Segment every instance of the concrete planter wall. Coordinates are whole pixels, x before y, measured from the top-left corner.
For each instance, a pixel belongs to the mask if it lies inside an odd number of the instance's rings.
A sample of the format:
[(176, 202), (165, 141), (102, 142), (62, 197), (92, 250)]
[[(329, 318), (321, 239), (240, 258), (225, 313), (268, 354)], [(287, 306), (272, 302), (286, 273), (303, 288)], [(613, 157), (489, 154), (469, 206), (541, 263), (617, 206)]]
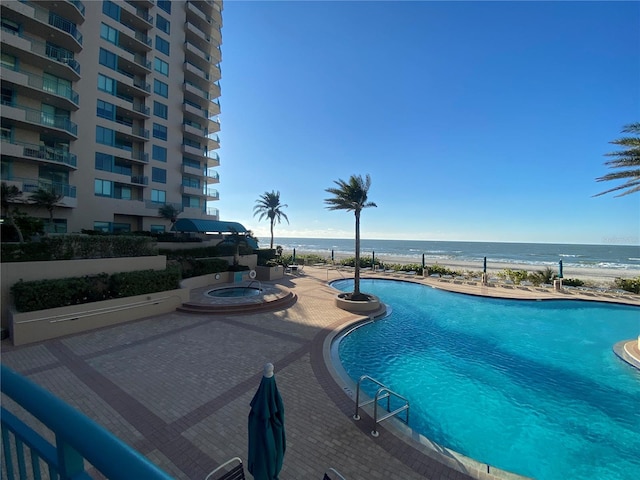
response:
[(370, 294), (366, 294), (370, 297), (370, 301), (350, 301), (344, 297), (350, 293), (341, 293), (336, 296), (336, 305), (337, 307), (350, 312), (366, 315), (381, 309), (381, 303), (378, 297)]
[(137, 296), (45, 310), (22, 313), (11, 312), (11, 337), (14, 345), (21, 345), (87, 331), (143, 318), (175, 311), (176, 307), (189, 300), (190, 289), (179, 289)]
[(105, 273), (109, 274), (142, 270), (164, 270), (166, 266), (166, 256), (159, 255), (155, 256), (91, 259), (38, 262), (12, 262), (2, 263), (0, 271), (1, 275), (0, 290), (1, 295), (0, 302), (2, 306), (1, 317), (1, 327), (10, 329), (10, 287), (20, 280), (27, 281), (66, 278)]
[(256, 266), (256, 279), (263, 281), (268, 281), (280, 279), (284, 277), (284, 268), (281, 266), (275, 266), (271, 267), (265, 266)]

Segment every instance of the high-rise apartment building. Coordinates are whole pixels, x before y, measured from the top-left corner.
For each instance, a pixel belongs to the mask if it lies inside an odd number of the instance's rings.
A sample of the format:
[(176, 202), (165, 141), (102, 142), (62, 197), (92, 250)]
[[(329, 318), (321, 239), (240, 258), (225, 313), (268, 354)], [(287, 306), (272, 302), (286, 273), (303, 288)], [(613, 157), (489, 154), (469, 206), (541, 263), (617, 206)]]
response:
[[(1, 179), (9, 186), (15, 185), (22, 193), (19, 209), (44, 220), (49, 232), (79, 232), (83, 229), (113, 232), (169, 230), (169, 222), (160, 216), (157, 210), (165, 204), (173, 205), (188, 218), (218, 220), (218, 210), (209, 206), (218, 199), (217, 182), (219, 119), (222, 0), (186, 1), (151, 0), (101, 1), (55, 0), (2, 0), (1, 5), (1, 89)], [(62, 196), (53, 212), (53, 225), (46, 210), (30, 204), (31, 194), (41, 188)]]

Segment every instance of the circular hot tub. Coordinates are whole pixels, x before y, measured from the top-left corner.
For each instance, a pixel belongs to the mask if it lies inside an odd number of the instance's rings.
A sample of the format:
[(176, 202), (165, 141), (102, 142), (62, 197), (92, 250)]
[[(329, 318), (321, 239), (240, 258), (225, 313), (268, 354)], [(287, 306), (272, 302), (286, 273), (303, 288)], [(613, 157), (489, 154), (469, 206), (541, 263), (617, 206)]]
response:
[(257, 296), (261, 294), (262, 290), (256, 287), (247, 287), (238, 286), (234, 287), (226, 287), (214, 289), (207, 292), (206, 295), (211, 297), (228, 298), (233, 298), (246, 297)]

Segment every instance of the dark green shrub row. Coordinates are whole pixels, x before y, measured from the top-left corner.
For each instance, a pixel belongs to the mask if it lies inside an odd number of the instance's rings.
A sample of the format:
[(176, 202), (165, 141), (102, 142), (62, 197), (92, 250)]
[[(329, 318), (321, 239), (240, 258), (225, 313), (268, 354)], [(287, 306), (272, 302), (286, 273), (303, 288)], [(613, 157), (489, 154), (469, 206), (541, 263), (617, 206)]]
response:
[(11, 287), (15, 306), (18, 312), (27, 312), (87, 303), (110, 299), (165, 291), (179, 288), (180, 274), (177, 269), (168, 269), (163, 271), (147, 270), (143, 271), (119, 273), (111, 275), (105, 274), (69, 278), (31, 281), (19, 281)]
[(276, 249), (260, 249), (255, 251), (257, 255), (257, 265), (264, 266), (268, 265), (270, 261), (276, 260)]
[(181, 273), (181, 278), (189, 278), (197, 276), (228, 271), (229, 269), (229, 263), (227, 260), (220, 258), (211, 258), (199, 259), (184, 257), (178, 260), (174, 259), (167, 262), (168, 265), (171, 265), (178, 269)]
[(22, 244), (2, 244), (1, 249), (2, 262), (41, 261), (102, 258), (148, 256), (157, 255), (157, 249), (155, 241), (149, 237), (108, 235), (103, 236), (99, 235), (93, 236), (77, 235), (59, 235), (41, 238), (38, 242), (26, 242)]
[(585, 282), (579, 279), (569, 278), (564, 278), (561, 283), (565, 286), (572, 286), (577, 287), (584, 286)]

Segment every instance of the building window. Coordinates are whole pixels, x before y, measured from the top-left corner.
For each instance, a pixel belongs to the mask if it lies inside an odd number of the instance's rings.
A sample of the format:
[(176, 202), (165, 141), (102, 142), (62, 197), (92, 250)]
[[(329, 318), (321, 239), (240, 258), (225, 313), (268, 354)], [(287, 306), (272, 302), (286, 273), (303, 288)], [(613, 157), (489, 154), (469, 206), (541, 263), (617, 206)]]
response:
[(115, 95), (116, 91), (116, 81), (113, 79), (103, 75), (98, 74), (98, 89), (105, 92)]
[(9, 32), (15, 35), (19, 35), (21, 28), (20, 24), (5, 17), (2, 17), (1, 22), (2, 30), (4, 30)]
[(169, 56), (170, 52), (170, 44), (168, 41), (157, 35), (156, 34), (155, 41), (155, 49), (168, 56)]
[(156, 27), (163, 32), (167, 34), (170, 34), (170, 22), (166, 19), (160, 15), (156, 15)]
[(111, 197), (113, 190), (113, 185), (111, 181), (95, 179), (94, 184), (94, 195), (99, 196)]
[(186, 176), (182, 177), (182, 185), (186, 187), (195, 188), (200, 188), (200, 181), (201, 180), (196, 177), (195, 177)]
[(0, 138), (2, 142), (12, 142), (13, 135), (13, 131), (12, 129), (13, 127), (6, 126), (2, 126), (0, 129)]
[(156, 123), (153, 123), (153, 137), (156, 138), (163, 140), (167, 140), (167, 127)]
[(99, 63), (111, 69), (116, 70), (117, 66), (117, 55), (114, 53), (104, 49), (100, 47), (99, 58)]
[(200, 169), (201, 165), (199, 161), (184, 157), (182, 162), (183, 164), (184, 165), (191, 168)]
[(162, 9), (163, 10), (169, 14), (171, 14), (171, 1), (169, 0), (158, 0), (157, 3), (158, 8)]
[(152, 189), (151, 194), (151, 201), (155, 203), (162, 203), (162, 204), (166, 203), (166, 191), (162, 190), (160, 190)]
[(111, 232), (110, 231), (110, 222), (104, 222), (94, 221), (93, 230), (102, 232), (107, 233)]
[(169, 64), (159, 58), (155, 57), (154, 60), (154, 70), (166, 76), (168, 76), (169, 72)]
[(167, 149), (163, 147), (157, 145), (153, 145), (152, 150), (152, 157), (153, 159), (158, 161), (165, 162), (167, 161)]
[(165, 226), (163, 225), (150, 225), (150, 232), (153, 233), (164, 233), (165, 231)]
[(154, 93), (158, 94), (166, 98), (168, 97), (168, 86), (167, 84), (156, 79), (154, 79)]
[(131, 226), (130, 224), (122, 223), (113, 223), (111, 227), (112, 231), (112, 233), (129, 233), (131, 230)]
[(112, 1), (108, 0), (104, 0), (102, 9), (103, 13), (119, 22), (120, 20), (120, 7)]
[(95, 152), (95, 169), (105, 171), (112, 171), (114, 162), (114, 156), (98, 152)]
[(17, 70), (18, 66), (18, 64), (17, 57), (3, 52), (1, 54), (1, 66), (12, 70)]
[(112, 146), (114, 145), (115, 136), (115, 132), (113, 130), (100, 126), (96, 126), (96, 142), (107, 145)]
[(182, 196), (182, 206), (186, 208), (200, 208), (201, 205), (199, 197), (186, 196)]
[(113, 44), (117, 44), (118, 38), (118, 31), (112, 27), (106, 24), (102, 23), (101, 26), (101, 38), (102, 38)]
[(132, 190), (129, 186), (116, 185), (114, 191), (114, 198), (126, 200), (131, 200), (132, 198)]
[(14, 92), (11, 88), (2, 87), (1, 89), (0, 98), (1, 104), (9, 106), (13, 105)]
[(111, 120), (115, 120), (115, 105), (101, 100), (97, 100), (97, 116), (103, 118)]
[(155, 101), (154, 102), (154, 115), (160, 117), (164, 119), (167, 119), (168, 115), (168, 106), (162, 103)]
[(155, 167), (152, 167), (152, 181), (159, 183), (166, 183), (167, 173), (168, 172), (164, 169)]

